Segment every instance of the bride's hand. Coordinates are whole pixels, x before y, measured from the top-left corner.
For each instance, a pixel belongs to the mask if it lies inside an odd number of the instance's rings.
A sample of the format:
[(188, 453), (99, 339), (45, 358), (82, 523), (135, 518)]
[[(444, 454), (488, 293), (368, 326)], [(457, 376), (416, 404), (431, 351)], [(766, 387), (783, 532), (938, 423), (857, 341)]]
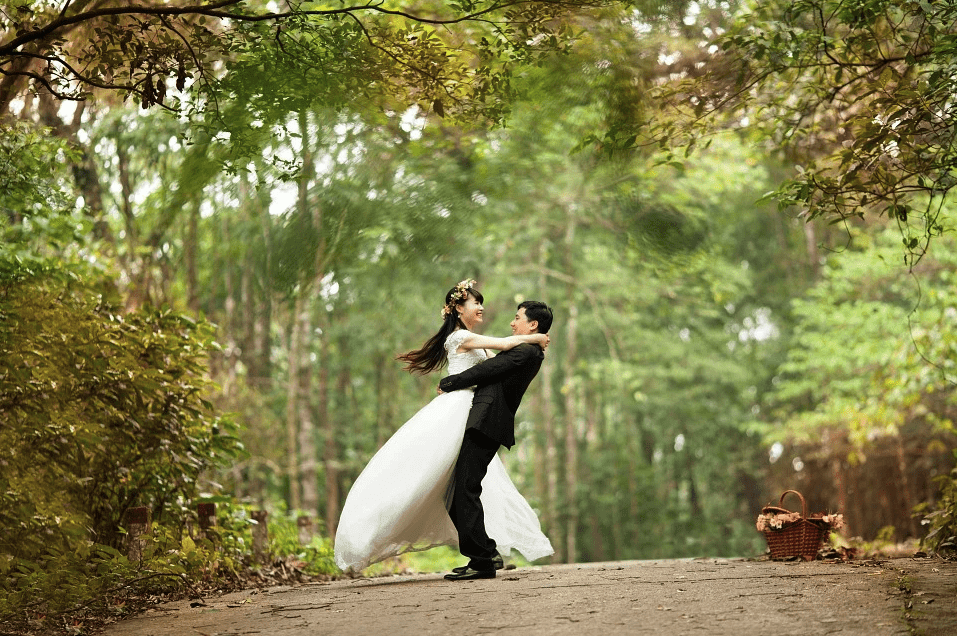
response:
[(535, 340), (535, 344), (538, 344), (543, 350), (547, 348), (550, 342), (550, 338), (548, 334), (534, 334)]

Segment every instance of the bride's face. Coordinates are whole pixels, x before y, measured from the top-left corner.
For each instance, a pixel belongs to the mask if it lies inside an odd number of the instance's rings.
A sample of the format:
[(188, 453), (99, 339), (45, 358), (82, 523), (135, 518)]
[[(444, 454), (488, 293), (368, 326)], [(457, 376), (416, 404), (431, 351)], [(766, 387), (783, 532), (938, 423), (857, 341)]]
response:
[(473, 296), (469, 295), (464, 303), (455, 307), (459, 314), (460, 319), (467, 329), (471, 330), (473, 326), (482, 322), (483, 316), (483, 306)]

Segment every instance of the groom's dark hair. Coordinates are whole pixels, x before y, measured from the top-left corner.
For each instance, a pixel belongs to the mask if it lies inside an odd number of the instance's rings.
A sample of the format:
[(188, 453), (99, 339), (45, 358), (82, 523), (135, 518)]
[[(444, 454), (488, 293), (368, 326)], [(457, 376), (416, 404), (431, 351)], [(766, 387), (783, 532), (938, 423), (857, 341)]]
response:
[(551, 308), (546, 304), (540, 301), (528, 300), (518, 304), (518, 309), (524, 309), (526, 318), (530, 321), (538, 321), (537, 333), (544, 334), (548, 333), (553, 320), (553, 314)]

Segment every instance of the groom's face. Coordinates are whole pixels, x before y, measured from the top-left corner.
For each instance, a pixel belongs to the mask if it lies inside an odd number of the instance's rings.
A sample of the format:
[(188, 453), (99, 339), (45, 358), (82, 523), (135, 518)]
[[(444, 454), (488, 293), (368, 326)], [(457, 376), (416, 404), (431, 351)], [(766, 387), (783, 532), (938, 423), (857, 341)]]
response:
[(520, 308), (514, 318), (510, 325), (512, 330), (513, 335), (529, 335), (537, 332), (538, 321), (529, 321), (525, 314), (525, 308)]

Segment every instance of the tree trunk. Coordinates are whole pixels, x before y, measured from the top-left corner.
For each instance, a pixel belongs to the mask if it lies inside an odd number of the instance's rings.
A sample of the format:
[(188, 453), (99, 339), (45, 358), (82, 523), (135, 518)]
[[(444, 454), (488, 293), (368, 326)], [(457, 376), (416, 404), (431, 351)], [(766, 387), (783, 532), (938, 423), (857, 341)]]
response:
[(289, 506), (292, 511), (302, 510), (302, 501), (299, 484), (299, 424), (298, 420), (299, 382), (299, 367), (301, 359), (301, 322), (298, 317), (304, 310), (304, 294), (299, 293), (296, 297), (290, 322), (288, 344), (288, 355), (289, 365), (287, 383), (286, 408), (287, 474), (289, 482)]
[(809, 263), (814, 277), (817, 278), (820, 267), (820, 256), (817, 243), (816, 230), (816, 225), (812, 222), (805, 222), (803, 226)]
[[(338, 356), (343, 362), (340, 367), (337, 380), (336, 393), (339, 406), (334, 417), (328, 410), (328, 391), (324, 387), (320, 392), (326, 405), (325, 422), (324, 461), (326, 480), (326, 526), (331, 536), (334, 536), (340, 512), (340, 494), (338, 458), (339, 452), (336, 436), (337, 432), (336, 421), (352, 422), (354, 415), (352, 411), (350, 398), (351, 386), (350, 361), (348, 335), (343, 335), (339, 340)], [(324, 363), (327, 378), (325, 384), (328, 384), (328, 369)]]
[(385, 355), (377, 355), (375, 359), (376, 379), (376, 448), (380, 448), (388, 438), (391, 432), (395, 415), (394, 411), (396, 398), (396, 378), (395, 367)]
[[(14, 58), (5, 70), (5, 74), (0, 77), (0, 113), (10, 113), (12, 101), (27, 90), (30, 79), (30, 74), (40, 72), (41, 59), (23, 56)], [(31, 102), (31, 97), (27, 96), (23, 101), (27, 103)], [(23, 47), (28, 50), (34, 47)], [(30, 5), (21, 5), (27, 7)]]
[(198, 196), (190, 199), (190, 205), (187, 234), (184, 243), (184, 256), (186, 272), (187, 300), (187, 306), (194, 314), (198, 314), (200, 310), (198, 275), (198, 260), (199, 224), (201, 200)]
[[(566, 297), (568, 304), (568, 313), (566, 329), (566, 349), (563, 364), (565, 375), (562, 391), (565, 397), (564, 409), (566, 422), (565, 433), (565, 483), (567, 516), (566, 521), (566, 557), (568, 562), (575, 562), (577, 558), (577, 532), (579, 517), (577, 492), (578, 488), (578, 446), (577, 423), (579, 414), (578, 399), (579, 387), (575, 377), (575, 368), (577, 364), (577, 325), (578, 309), (575, 298), (575, 286), (573, 282), (566, 285)], [(575, 268), (572, 256), (577, 222), (574, 215), (569, 211), (564, 245), (566, 274), (575, 280)]]
[[(312, 389), (312, 336), (313, 330), (308, 300), (317, 293), (322, 274), (324, 247), (321, 240), (322, 230), (322, 208), (310, 201), (309, 190), (313, 169), (307, 114), (303, 111), (299, 117), (303, 165), (298, 183), (297, 212), (311, 221), (313, 231), (320, 235), (320, 244), (316, 252), (312, 269), (302, 272), (297, 298), (298, 352), (296, 373), (292, 376), (291, 385), (297, 385), (296, 394), (290, 396), (291, 412), (299, 415), (297, 438), (299, 443), (298, 456), (298, 489), (301, 493), (300, 505), (303, 510), (311, 515), (318, 514), (318, 476), (316, 438), (316, 424), (311, 412), (309, 396)], [(320, 388), (320, 400), (326, 389), (327, 375), (323, 358), (323, 342), (321, 338), (318, 345)]]
[(270, 288), (264, 285), (261, 297), (261, 303), (256, 322), (257, 348), (257, 375), (253, 378), (260, 389), (265, 390), (273, 385), (271, 358), (272, 340), (272, 323), (273, 317), (272, 296)]
[(896, 437), (896, 452), (897, 466), (900, 477), (900, 492), (902, 503), (901, 518), (908, 520), (906, 531), (902, 532), (898, 530), (901, 539), (920, 536), (921, 532), (916, 519), (913, 515), (913, 511), (917, 502), (912, 491), (911, 479), (902, 436), (899, 432)]
[(578, 410), (577, 397), (578, 389), (574, 375), (577, 352), (577, 317), (578, 311), (569, 289), (569, 311), (566, 335), (567, 347), (563, 365), (566, 371), (566, 376), (562, 391), (565, 395), (565, 486), (567, 517), (565, 534), (566, 546), (566, 557), (568, 562), (575, 562), (577, 558), (577, 532), (579, 511), (577, 498), (578, 476), (578, 437), (576, 433), (577, 428)]
[[(584, 444), (586, 460), (581, 463), (582, 483), (586, 484), (587, 490), (593, 490), (602, 486), (596, 482), (587, 458), (593, 450), (600, 452), (602, 447), (599, 438), (599, 431), (601, 412), (598, 406), (599, 401), (595, 395), (594, 387), (590, 387), (583, 395), (584, 416), (587, 426), (584, 438)], [(604, 511), (599, 505), (589, 502), (589, 507), (584, 512), (584, 516), (589, 520), (590, 532), (590, 549), (584, 554), (586, 561), (604, 561), (608, 559), (606, 543), (603, 539), (601, 532), (600, 520)]]
[(260, 358), (257, 348), (256, 327), (256, 300), (254, 290), (254, 281), (255, 275), (251, 258), (247, 255), (242, 264), (240, 283), (240, 296), (242, 304), (241, 320), (242, 324), (241, 356), (247, 372), (247, 381), (254, 386), (261, 373), (258, 366)]
[(836, 491), (838, 506), (837, 510), (843, 513), (847, 508), (847, 476), (843, 465), (846, 454), (845, 449), (841, 448), (835, 448), (832, 442), (833, 432), (825, 430), (822, 436), (822, 444), (824, 451), (824, 456), (829, 458), (831, 472), (831, 476)]
[(534, 420), (537, 424), (532, 436), (533, 452), (533, 460), (528, 468), (533, 472), (528, 478), (528, 482), (533, 484), (533, 491), (539, 504), (540, 514), (540, 521), (546, 534), (551, 530), (551, 522), (548, 516), (547, 467), (544, 421), (545, 404), (543, 398), (545, 366), (544, 363), (539, 375), (542, 389), (533, 393), (530, 405)]
[[(317, 514), (319, 505), (316, 436), (317, 428), (311, 406), (310, 394), (312, 387), (312, 329), (311, 313), (306, 301), (298, 318), (300, 322), (300, 351), (298, 403), (299, 423), (299, 452), (300, 460), (299, 471), (300, 487), (302, 494), (302, 510), (311, 516)], [(321, 351), (323, 339), (319, 339), (320, 352), (318, 362), (320, 366), (320, 402), (324, 401), (323, 393), (326, 371)]]
[[(235, 311), (235, 301), (236, 293), (233, 275), (232, 265), (227, 259), (222, 265), (223, 278), (225, 290), (224, 313), (222, 324), (223, 336), (225, 338), (224, 357), (226, 380), (223, 385), (224, 394), (230, 394), (236, 379), (235, 341), (234, 337)], [(228, 215), (221, 214), (221, 245), (230, 245), (231, 235)]]
[(41, 121), (44, 125), (49, 126), (55, 135), (65, 140), (80, 152), (80, 160), (70, 164), (76, 185), (84, 199), (87, 214), (92, 220), (94, 237), (105, 241), (111, 245), (116, 253), (115, 239), (105, 218), (103, 189), (100, 180), (92, 149), (80, 142), (77, 134), (87, 102), (79, 102), (76, 107), (72, 123), (68, 124), (61, 119), (58, 112), (61, 103), (48, 92), (41, 91), (39, 101), (39, 110)]
[(704, 522), (703, 517), (703, 512), (694, 473), (694, 467), (693, 452), (691, 448), (686, 446), (683, 451), (686, 476), (689, 490), (689, 501), (691, 508), (691, 518), (693, 524), (699, 526)]
[[(241, 264), (240, 281), (240, 297), (242, 306), (241, 317), (241, 324), (242, 332), (240, 350), (242, 360), (246, 368), (248, 382), (255, 386), (255, 381), (250, 378), (259, 378), (260, 372), (258, 367), (259, 357), (257, 349), (256, 328), (256, 302), (254, 290), (254, 251), (251, 246), (246, 246)], [(247, 172), (241, 172), (240, 177), (240, 202), (244, 234), (248, 234), (248, 228), (254, 227), (256, 220), (256, 208), (259, 204), (258, 200), (251, 195)]]
[[(267, 188), (261, 188), (257, 199), (259, 203), (255, 210), (259, 216), (262, 236), (264, 260), (262, 270), (257, 277), (261, 288), (261, 305), (256, 325), (258, 362), (257, 366), (258, 374), (257, 386), (265, 388), (265, 384), (271, 382), (272, 376), (271, 356), (272, 342), (271, 337), (272, 315), (273, 311), (272, 300), (272, 224), (269, 208), (270, 201)], [(257, 162), (257, 173), (262, 173), (263, 167)]]
[(118, 133), (114, 138), (116, 149), (117, 164), (121, 189), (119, 206), (123, 216), (126, 245), (126, 251), (118, 249), (117, 252), (121, 265), (126, 272), (128, 280), (135, 280), (135, 274), (132, 270), (136, 267), (136, 255), (139, 242), (138, 232), (134, 216), (132, 201), (133, 188), (130, 173), (129, 158), (124, 141)]
[[(546, 357), (540, 372), (541, 378), (541, 413), (543, 432), (543, 447), (540, 453), (540, 477), (544, 482), (542, 490), (543, 525), (553, 536), (553, 545), (556, 551), (555, 561), (564, 562), (564, 545), (560, 537), (561, 530), (557, 519), (558, 479), (557, 442), (552, 409), (553, 400), (552, 381), (553, 370), (552, 355)], [(547, 280), (543, 271), (540, 275), (539, 288), (542, 293), (547, 289)], [(541, 258), (543, 263), (548, 249), (543, 245), (541, 249)]]
[[(629, 546), (632, 550), (641, 543), (641, 522), (638, 501), (639, 494), (638, 479), (639, 459), (646, 456), (650, 464), (653, 451), (649, 451), (647, 455), (640, 453), (646, 443), (647, 435), (643, 433), (640, 420), (625, 424), (626, 435), (628, 435), (629, 447), (627, 454), (627, 468), (626, 472), (627, 488), (626, 487), (628, 512), (626, 521), (627, 531), (624, 535), (629, 537)], [(623, 538), (617, 545), (624, 546)]]

